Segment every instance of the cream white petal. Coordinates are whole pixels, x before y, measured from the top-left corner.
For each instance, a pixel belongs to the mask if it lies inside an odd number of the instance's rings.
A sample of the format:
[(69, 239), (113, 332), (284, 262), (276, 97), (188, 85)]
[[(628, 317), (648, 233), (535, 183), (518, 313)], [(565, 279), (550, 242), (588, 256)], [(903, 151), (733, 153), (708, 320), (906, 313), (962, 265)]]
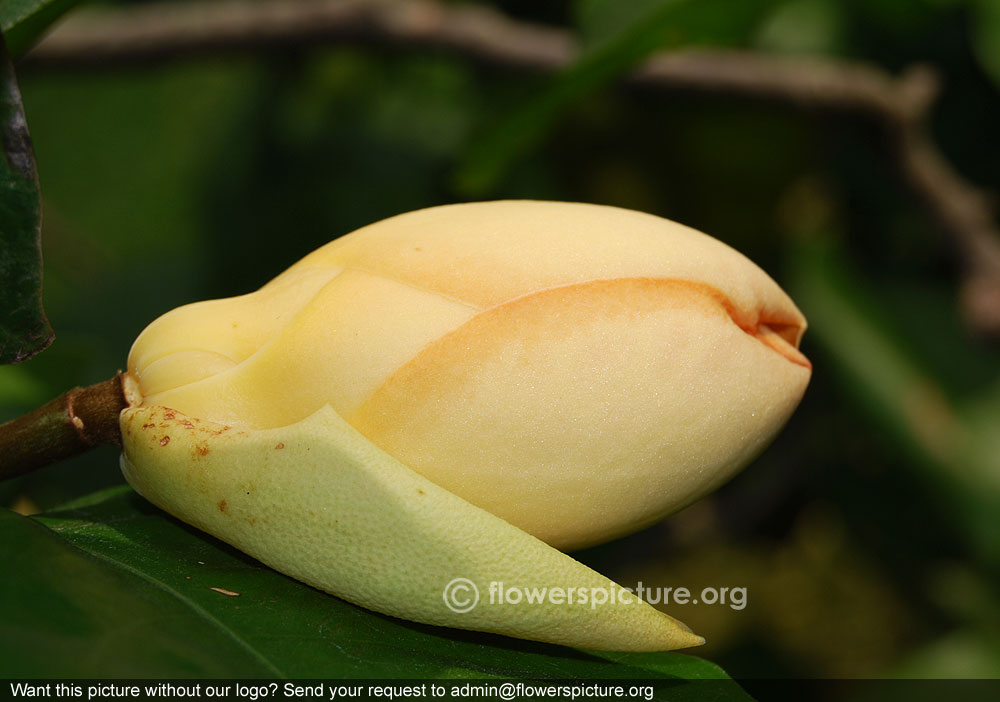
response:
[[(327, 407), (291, 426), (268, 430), (241, 430), (191, 418), (165, 408), (152, 406), (126, 409), (122, 419), (124, 442), (123, 472), (138, 492), (179, 518), (218, 537), (284, 573), (365, 607), (418, 622), (485, 631), (590, 649), (650, 651), (697, 646), (704, 641), (675, 620), (620, 589), (603, 576), (500, 519), (468, 503), (397, 462), (360, 435)], [(614, 591), (615, 600), (601, 606), (552, 600), (517, 605), (490, 598), (490, 583), (503, 582), (507, 587)], [(471, 581), (479, 590), (479, 603), (467, 612), (456, 611), (445, 604), (445, 588), (456, 577)]]

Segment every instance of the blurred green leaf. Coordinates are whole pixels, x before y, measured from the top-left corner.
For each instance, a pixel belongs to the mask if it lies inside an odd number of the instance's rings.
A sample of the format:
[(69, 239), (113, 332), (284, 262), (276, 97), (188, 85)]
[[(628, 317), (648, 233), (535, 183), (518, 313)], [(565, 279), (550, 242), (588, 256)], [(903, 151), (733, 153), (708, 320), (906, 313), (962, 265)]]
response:
[(0, 6), (0, 27), (7, 39), (11, 56), (18, 56), (25, 52), (41, 35), (54, 22), (81, 0), (5, 0)]
[(701, 0), (697, 2), (682, 2), (666, 3), (662, 0), (586, 0), (576, 5), (576, 25), (584, 50), (591, 50), (608, 41), (615, 41), (625, 32), (632, 31), (653, 16), (659, 7), (670, 12), (666, 25), (661, 31), (663, 46), (712, 46), (735, 47), (743, 46), (759, 31), (758, 26), (770, 13), (779, 0), (759, 0), (755, 2), (740, 0)]
[(555, 122), (572, 104), (623, 73), (656, 50), (685, 45), (739, 46), (747, 43), (759, 21), (773, 4), (773, 0), (750, 3), (737, 0), (635, 0), (589, 0), (578, 7), (577, 20), (582, 50), (577, 62), (551, 81), (546, 89), (504, 117), (470, 146), (456, 173), (457, 189), (469, 195), (481, 194), (494, 186), (517, 160), (539, 143)]
[(587, 31), (593, 37), (575, 64), (551, 81), (550, 86), (505, 117), (470, 146), (458, 168), (456, 179), (458, 189), (468, 194), (482, 193), (493, 186), (516, 160), (537, 144), (562, 112), (582, 97), (626, 70), (653, 51), (665, 45), (667, 32), (678, 8), (691, 6), (690, 0), (628, 0), (616, 3), (591, 2), (588, 18), (599, 14), (602, 18), (613, 10), (615, 21), (607, 21), (600, 33), (593, 29)]
[(0, 366), (0, 407), (8, 405), (17, 405), (32, 406), (40, 404), (46, 400), (45, 386), (22, 366), (11, 366)]
[(0, 161), (0, 299), (3, 303), (0, 313), (0, 363), (16, 363), (27, 359), (45, 349), (52, 342), (53, 334), (42, 308), (41, 285), (40, 194), (34, 156), (17, 81), (2, 36), (0, 36), (0, 129), (2, 133), (3, 157)]
[(973, 4), (972, 8), (974, 18), (970, 25), (972, 36), (973, 47), (980, 62), (995, 84), (1000, 86), (1000, 4), (993, 0), (980, 0)]
[(574, 6), (577, 32), (584, 52), (608, 41), (613, 41), (624, 33), (632, 31), (664, 9), (684, 1), (680, 0), (582, 0)]
[(842, 45), (843, 17), (844, 12), (841, 5), (830, 0), (792, 0), (779, 5), (774, 11), (762, 24), (755, 39), (756, 46), (767, 51), (782, 53), (836, 54)]
[[(0, 592), (6, 610), (0, 622), (0, 674), (20, 677), (202, 675), (281, 677), (526, 677), (711, 679), (728, 679), (717, 665), (677, 653), (635, 654), (586, 652), (488, 635), (420, 625), (373, 613), (283, 576), (223, 544), (166, 516), (123, 486), (86, 498), (55, 512), (28, 519), (5, 512), (0, 521), (2, 562), (20, 577), (3, 579)], [(736, 683), (725, 683), (720, 699), (748, 699)], [(683, 683), (670, 686), (671, 695), (685, 696)]]
[(1000, 563), (1000, 483), (993, 457), (985, 463), (977, 447), (982, 440), (959, 407), (948, 397), (933, 377), (926, 373), (911, 353), (907, 344), (895, 334), (891, 313), (879, 305), (879, 296), (851, 271), (851, 267), (834, 246), (811, 239), (794, 248), (794, 273), (790, 282), (791, 292), (810, 322), (810, 338), (817, 340), (844, 380), (843, 387), (856, 395), (875, 421), (908, 452), (914, 466), (921, 469), (925, 481), (940, 495), (957, 527), (982, 559), (995, 565)]
[(963, 679), (995, 679), (1000, 677), (1000, 638), (989, 636), (977, 631), (959, 630), (922, 646), (887, 672), (889, 676), (898, 678)]

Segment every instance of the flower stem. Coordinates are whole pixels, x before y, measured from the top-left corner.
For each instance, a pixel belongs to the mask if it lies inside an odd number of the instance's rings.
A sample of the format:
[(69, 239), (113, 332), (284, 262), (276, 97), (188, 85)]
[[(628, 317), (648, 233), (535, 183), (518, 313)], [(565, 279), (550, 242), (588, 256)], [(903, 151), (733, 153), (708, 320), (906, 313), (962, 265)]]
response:
[(118, 420), (120, 412), (128, 406), (123, 390), (123, 377), (120, 372), (112, 378), (88, 387), (76, 387), (28, 414), (0, 425), (0, 481), (12, 478), (84, 452), (95, 446), (106, 444), (122, 445)]

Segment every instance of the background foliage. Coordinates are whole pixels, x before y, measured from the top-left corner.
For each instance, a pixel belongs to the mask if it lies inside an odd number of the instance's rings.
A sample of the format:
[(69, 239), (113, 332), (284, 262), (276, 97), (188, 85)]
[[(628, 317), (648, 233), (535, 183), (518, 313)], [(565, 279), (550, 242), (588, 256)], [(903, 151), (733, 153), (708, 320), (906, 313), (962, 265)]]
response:
[[(988, 189), (1000, 186), (1000, 155), (995, 126), (1000, 109), (1000, 13), (990, 0), (812, 0), (535, 3), (509, 0), (492, 3), (505, 13), (528, 21), (578, 28), (585, 47), (581, 62), (557, 78), (493, 68), (440, 52), (341, 46), (215, 55), (104, 68), (26, 68), (18, 74), (35, 145), (44, 205), (45, 306), (58, 338), (48, 351), (21, 365), (0, 367), (0, 419), (11, 418), (74, 385), (101, 381), (123, 365), (131, 340), (154, 317), (185, 302), (249, 292), (318, 245), (364, 224), (407, 210), (466, 199), (531, 198), (607, 203), (656, 213), (706, 231), (749, 255), (790, 291), (812, 324), (802, 347), (815, 364), (814, 380), (798, 413), (766, 454), (720, 492), (656, 527), (579, 557), (623, 584), (748, 587), (748, 607), (691, 606), (669, 610), (709, 640), (699, 652), (736, 677), (1000, 676), (1000, 353), (995, 342), (971, 332), (959, 313), (960, 266), (949, 238), (932, 223), (901, 180), (883, 131), (860, 120), (739, 98), (627, 88), (608, 81), (654, 48), (726, 47), (756, 50), (798, 61), (808, 57), (862, 60), (895, 73), (917, 62), (931, 63), (943, 78), (943, 92), (932, 113), (932, 136), (963, 176)], [(23, 512), (45, 510), (121, 481), (115, 452), (108, 448), (0, 486), (0, 503)]]

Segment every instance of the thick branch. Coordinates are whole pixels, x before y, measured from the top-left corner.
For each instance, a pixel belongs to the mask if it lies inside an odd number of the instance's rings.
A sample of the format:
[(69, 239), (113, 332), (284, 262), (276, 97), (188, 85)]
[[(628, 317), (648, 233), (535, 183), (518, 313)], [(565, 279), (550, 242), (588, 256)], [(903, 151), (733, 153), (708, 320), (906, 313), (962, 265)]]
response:
[(566, 31), (513, 21), (491, 8), (463, 4), (446, 5), (436, 0), (220, 0), (215, 2), (189, 3), (163, 2), (78, 12), (60, 26), (22, 60), (23, 65), (52, 65), (69, 66), (122, 63), (209, 52), (305, 46), (318, 43), (351, 42), (402, 44), (454, 50), (471, 57), (503, 65), (549, 70), (565, 66), (577, 53), (572, 37)]
[(12, 478), (44, 466), (82, 453), (97, 445), (108, 444), (122, 445), (118, 419), (120, 412), (127, 407), (122, 384), (122, 376), (120, 372), (114, 378), (85, 388), (75, 388), (28, 414), (0, 426), (0, 480)]
[[(470, 59), (497, 66), (538, 71), (555, 71), (570, 65), (578, 54), (575, 42), (569, 31), (515, 21), (488, 7), (443, 3), (438, 0), (225, 0), (209, 3), (168, 3), (133, 5), (78, 13), (52, 33), (22, 61), (23, 67), (109, 65), (213, 52), (344, 42), (405, 46), (455, 52)], [(627, 83), (658, 90), (695, 90), (762, 99), (822, 111), (860, 114), (883, 124), (892, 138), (901, 176), (949, 238), (967, 273), (963, 285), (964, 308), (969, 321), (981, 332), (1000, 336), (1000, 234), (986, 197), (954, 171), (926, 134), (923, 120), (936, 93), (937, 83), (929, 69), (917, 68), (896, 78), (871, 65), (837, 61), (784, 59), (742, 52), (681, 52), (657, 55), (623, 80)]]
[(906, 127), (897, 132), (897, 146), (902, 174), (940, 228), (949, 233), (959, 259), (963, 262), (965, 274), (960, 291), (963, 312), (969, 325), (980, 332), (996, 337), (1000, 335), (1000, 234), (995, 223), (989, 197), (963, 180), (948, 163), (922, 130), (915, 127)]

